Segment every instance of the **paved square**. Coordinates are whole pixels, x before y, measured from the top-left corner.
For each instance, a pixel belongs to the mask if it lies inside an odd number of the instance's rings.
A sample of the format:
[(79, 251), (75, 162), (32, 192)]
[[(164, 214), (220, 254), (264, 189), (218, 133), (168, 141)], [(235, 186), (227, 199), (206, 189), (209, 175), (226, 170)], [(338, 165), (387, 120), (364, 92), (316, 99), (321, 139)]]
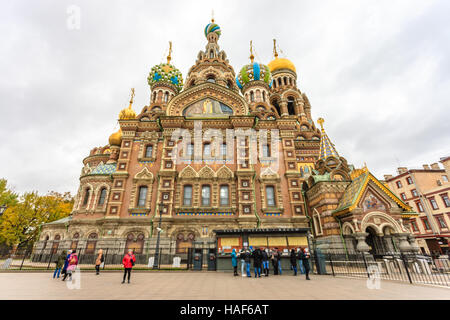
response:
[(122, 273), (116, 272), (104, 272), (97, 276), (91, 271), (81, 271), (81, 289), (75, 289), (69, 290), (64, 282), (52, 278), (52, 273), (45, 272), (39, 273), (0, 273), (0, 299), (123, 299), (166, 299), (177, 300), (181, 299), (204, 300), (233, 299), (237, 300), (250, 299), (270, 300), (323, 299), (342, 299), (347, 300), (364, 299), (450, 299), (450, 289), (387, 281), (381, 280), (381, 289), (367, 289), (366, 279), (355, 279), (326, 276), (313, 275), (311, 281), (306, 281), (304, 276), (293, 277), (290, 273), (280, 276), (272, 276), (259, 278), (233, 277), (231, 273), (213, 272), (132, 272), (131, 284), (121, 284), (122, 278)]

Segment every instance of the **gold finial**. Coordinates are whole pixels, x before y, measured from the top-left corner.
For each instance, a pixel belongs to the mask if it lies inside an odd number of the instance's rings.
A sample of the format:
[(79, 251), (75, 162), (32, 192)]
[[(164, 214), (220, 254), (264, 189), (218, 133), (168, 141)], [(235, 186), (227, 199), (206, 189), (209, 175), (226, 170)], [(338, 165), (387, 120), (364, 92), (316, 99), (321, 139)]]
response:
[(212, 15), (211, 13), (212, 19), (211, 17), (211, 22), (214, 23), (214, 10), (212, 10)]
[(276, 39), (273, 39), (274, 45), (273, 50), (275, 58), (279, 57), (278, 56), (278, 54), (276, 48)]
[(252, 64), (254, 60), (254, 58), (252, 46), (252, 41), (250, 41), (250, 54), (251, 52), (250, 58)]
[(131, 109), (133, 101), (135, 94), (135, 89), (133, 88), (131, 88), (131, 97), (130, 102), (129, 109)]
[(167, 57), (167, 64), (170, 64), (171, 59), (172, 47), (172, 43), (173, 42), (169, 41), (169, 53)]
[(318, 122), (321, 127), (322, 132), (324, 130), (323, 125), (324, 121), (325, 122), (323, 118), (319, 118), (317, 121), (317, 124)]

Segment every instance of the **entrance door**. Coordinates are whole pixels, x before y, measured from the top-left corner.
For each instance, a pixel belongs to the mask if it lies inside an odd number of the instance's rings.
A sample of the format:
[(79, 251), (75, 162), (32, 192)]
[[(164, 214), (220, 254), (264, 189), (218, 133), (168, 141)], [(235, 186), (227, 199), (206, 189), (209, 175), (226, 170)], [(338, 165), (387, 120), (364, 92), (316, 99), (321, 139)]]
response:
[(386, 251), (383, 237), (378, 236), (373, 228), (369, 227), (365, 230), (368, 234), (367, 239), (366, 237), (366, 242), (370, 248), (369, 253), (373, 255), (381, 255), (385, 253), (386, 253)]

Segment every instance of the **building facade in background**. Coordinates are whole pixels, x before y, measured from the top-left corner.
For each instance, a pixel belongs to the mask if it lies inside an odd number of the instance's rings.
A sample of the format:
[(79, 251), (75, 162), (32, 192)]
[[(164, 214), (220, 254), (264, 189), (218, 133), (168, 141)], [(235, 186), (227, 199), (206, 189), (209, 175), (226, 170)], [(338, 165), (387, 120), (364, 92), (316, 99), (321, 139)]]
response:
[[(279, 57), (274, 42), (274, 59), (266, 65), (255, 61), (251, 52), (250, 62), (236, 73), (218, 43), (221, 32), (219, 26), (213, 22), (205, 27), (206, 47), (197, 56), (184, 81), (181, 73), (171, 62), (171, 53), (167, 58), (167, 62), (154, 66), (148, 77), (150, 101), (137, 115), (133, 109), (133, 91), (130, 105), (119, 113), (119, 130), (109, 137), (109, 144), (92, 150), (83, 161), (79, 187), (73, 211), (70, 217), (44, 225), (35, 250), (63, 247), (81, 248), (88, 254), (97, 248), (114, 247), (121, 253), (131, 248), (137, 253), (144, 253), (154, 246), (157, 233), (161, 230), (161, 244), (181, 254), (196, 243), (213, 243), (224, 252), (245, 245), (277, 247), (283, 249), (309, 245), (311, 241), (324, 249), (358, 251), (416, 250), (415, 243), (407, 229), (409, 219), (416, 214), (400, 199), (374, 177), (366, 168), (356, 169), (340, 156), (323, 128), (323, 119), (319, 119), (320, 129), (311, 118), (311, 105), (305, 93), (300, 90), (296, 68), (290, 60)], [(220, 230), (221, 237), (217, 237), (215, 230)], [(313, 237), (307, 240), (308, 229)]]
[(423, 165), (423, 169), (409, 169), (405, 167), (399, 167), (397, 176), (385, 175), (385, 180), (390, 189), (394, 191), (400, 198), (419, 213), (420, 216), (410, 219), (410, 230), (415, 237), (423, 253), (435, 253), (444, 254), (449, 253), (450, 223), (450, 185), (449, 181), (450, 173), (450, 157), (445, 157), (440, 160), (444, 168), (442, 169), (437, 162), (430, 165)]

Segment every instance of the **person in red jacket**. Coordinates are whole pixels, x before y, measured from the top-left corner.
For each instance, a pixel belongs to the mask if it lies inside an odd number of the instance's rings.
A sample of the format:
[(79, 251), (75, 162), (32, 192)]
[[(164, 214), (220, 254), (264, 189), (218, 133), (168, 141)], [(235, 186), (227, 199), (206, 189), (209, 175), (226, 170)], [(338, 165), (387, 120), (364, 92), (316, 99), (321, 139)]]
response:
[(122, 284), (125, 283), (125, 280), (128, 273), (128, 283), (130, 283), (131, 270), (135, 263), (136, 259), (133, 253), (133, 250), (130, 249), (127, 254), (126, 253), (122, 261), (124, 268), (124, 274)]

